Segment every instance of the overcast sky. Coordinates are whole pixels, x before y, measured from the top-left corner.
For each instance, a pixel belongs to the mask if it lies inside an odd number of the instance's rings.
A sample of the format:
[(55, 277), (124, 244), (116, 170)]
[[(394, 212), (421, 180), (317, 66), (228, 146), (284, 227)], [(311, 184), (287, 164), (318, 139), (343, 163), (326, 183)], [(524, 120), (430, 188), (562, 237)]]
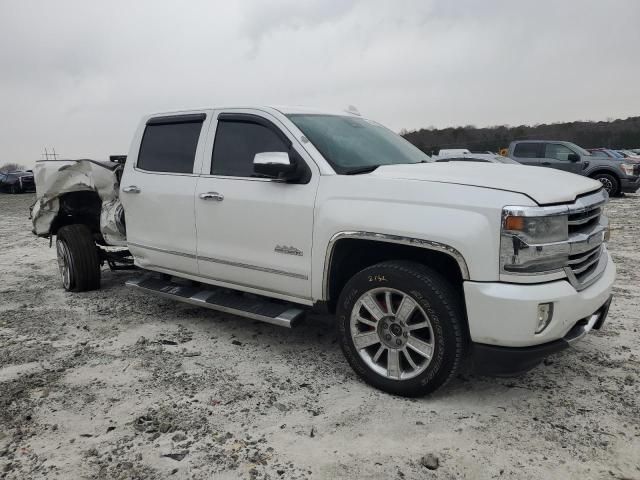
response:
[(552, 1), (482, 0), (378, 0), (118, 1), (0, 1), (0, 161), (17, 161), (30, 166), (47, 146), (66, 157), (106, 158), (110, 154), (126, 153), (137, 122), (145, 113), (191, 107), (242, 104), (296, 104), (343, 109), (353, 103), (363, 114), (396, 130), (465, 125), (528, 124), (578, 119), (600, 120), (640, 115), (640, 0), (556, 0)]

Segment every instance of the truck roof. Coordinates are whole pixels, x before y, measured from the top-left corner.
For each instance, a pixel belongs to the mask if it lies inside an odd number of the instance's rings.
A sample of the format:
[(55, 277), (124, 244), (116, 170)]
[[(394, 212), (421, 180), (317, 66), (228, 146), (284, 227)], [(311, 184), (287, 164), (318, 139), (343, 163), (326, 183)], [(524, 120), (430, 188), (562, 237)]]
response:
[(320, 108), (297, 105), (226, 105), (224, 106), (214, 106), (157, 112), (150, 114), (150, 116), (160, 115), (189, 113), (194, 111), (211, 110), (242, 109), (248, 109), (268, 111), (274, 110), (286, 115), (289, 114), (306, 114), (327, 115), (360, 116), (354, 111), (345, 109), (343, 110)]

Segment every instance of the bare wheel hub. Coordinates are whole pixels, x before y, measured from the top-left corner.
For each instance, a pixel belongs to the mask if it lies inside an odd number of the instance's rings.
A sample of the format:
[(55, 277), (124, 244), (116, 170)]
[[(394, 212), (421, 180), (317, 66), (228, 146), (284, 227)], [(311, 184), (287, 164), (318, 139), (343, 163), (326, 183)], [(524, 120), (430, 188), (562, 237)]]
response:
[(365, 292), (356, 302), (351, 313), (351, 334), (355, 348), (360, 356), (370, 368), (385, 377), (398, 380), (412, 378), (424, 371), (431, 361), (435, 344), (433, 331), (429, 318), (417, 302), (410, 296), (401, 291), (389, 288), (376, 288)]

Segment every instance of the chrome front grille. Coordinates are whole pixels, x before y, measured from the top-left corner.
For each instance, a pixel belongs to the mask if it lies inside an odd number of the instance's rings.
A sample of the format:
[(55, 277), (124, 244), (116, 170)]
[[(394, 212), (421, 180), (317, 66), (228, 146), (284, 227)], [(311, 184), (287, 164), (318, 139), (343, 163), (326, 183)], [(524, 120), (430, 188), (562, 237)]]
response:
[(602, 245), (599, 245), (583, 253), (575, 254), (569, 256), (568, 265), (578, 280), (588, 276), (595, 268), (600, 258), (603, 249)]
[(578, 198), (575, 203), (568, 206), (568, 237), (569, 254), (565, 271), (568, 278), (575, 288), (580, 290), (585, 288), (597, 280), (604, 271), (604, 265), (601, 261), (606, 253), (604, 245), (604, 238), (608, 225), (608, 219), (603, 214), (604, 205), (609, 197), (601, 190), (593, 194)]
[(569, 235), (588, 230), (599, 223), (602, 212), (602, 206), (598, 206), (587, 210), (568, 214), (568, 229)]

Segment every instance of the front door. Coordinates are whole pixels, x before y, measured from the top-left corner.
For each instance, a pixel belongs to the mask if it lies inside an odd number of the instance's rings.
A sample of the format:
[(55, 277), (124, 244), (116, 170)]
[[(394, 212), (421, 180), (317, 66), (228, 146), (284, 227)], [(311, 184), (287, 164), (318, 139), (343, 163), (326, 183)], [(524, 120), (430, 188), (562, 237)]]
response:
[(198, 180), (195, 198), (196, 223), (198, 239), (198, 265), (201, 276), (242, 289), (264, 291), (283, 298), (293, 297), (307, 302), (311, 296), (311, 258), (314, 205), (319, 176), (315, 165), (308, 157), (304, 160), (311, 172), (305, 183), (285, 183), (256, 176), (253, 170), (254, 155), (263, 152), (288, 152), (292, 147), (300, 154), (307, 156), (294, 137), (287, 133), (277, 119), (258, 114), (232, 114), (218, 119), (209, 169)]
[(544, 166), (558, 169), (573, 173), (579, 174), (582, 169), (582, 164), (578, 161), (573, 161), (569, 159), (569, 156), (573, 156), (578, 155), (578, 158), (580, 158), (578, 154), (565, 145), (556, 143), (545, 143), (545, 149), (544, 158), (541, 159), (541, 165)]
[(134, 146), (140, 145), (139, 152), (136, 146), (128, 157), (120, 186), (120, 197), (125, 211), (128, 246), (139, 266), (153, 270), (167, 271), (197, 275), (194, 195), (198, 176), (193, 172), (198, 157), (200, 137), (204, 138), (205, 113), (157, 117), (148, 120), (143, 131), (138, 133), (139, 142), (133, 141)]

